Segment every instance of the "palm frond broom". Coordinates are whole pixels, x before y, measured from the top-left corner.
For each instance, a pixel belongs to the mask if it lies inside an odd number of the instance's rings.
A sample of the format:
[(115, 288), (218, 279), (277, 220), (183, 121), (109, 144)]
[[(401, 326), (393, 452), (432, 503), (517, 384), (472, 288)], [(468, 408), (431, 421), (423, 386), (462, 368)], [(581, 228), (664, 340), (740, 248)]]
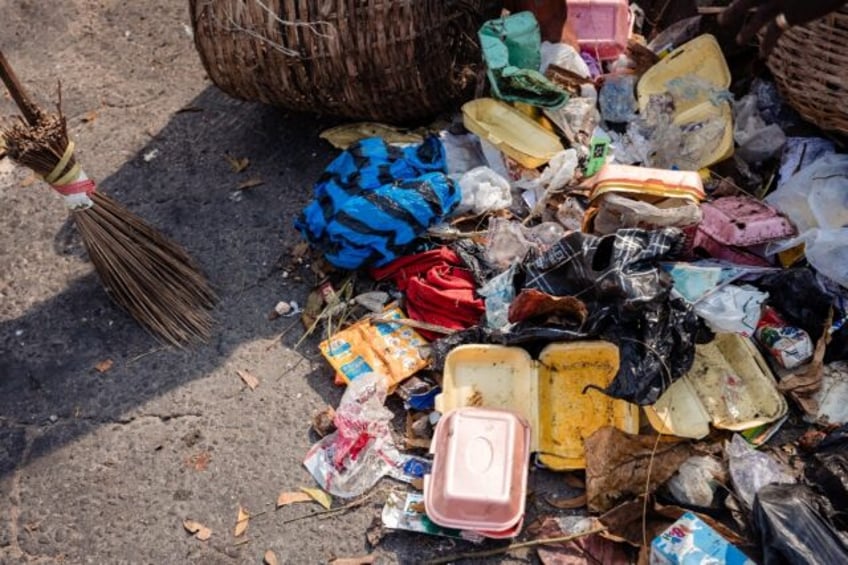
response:
[(143, 326), (160, 339), (173, 345), (182, 346), (209, 338), (212, 325), (211, 311), (216, 301), (215, 295), (205, 278), (185, 250), (111, 198), (96, 190), (96, 185), (81, 168), (74, 155), (74, 144), (68, 137), (66, 121), (61, 109), (61, 93), (57, 114), (46, 113), (29, 98), (6, 59), (0, 51), (0, 76), (24, 117), (0, 131), (0, 138), (5, 138), (5, 152), (16, 162), (31, 169), (64, 197), (93, 264), (108, 294)]

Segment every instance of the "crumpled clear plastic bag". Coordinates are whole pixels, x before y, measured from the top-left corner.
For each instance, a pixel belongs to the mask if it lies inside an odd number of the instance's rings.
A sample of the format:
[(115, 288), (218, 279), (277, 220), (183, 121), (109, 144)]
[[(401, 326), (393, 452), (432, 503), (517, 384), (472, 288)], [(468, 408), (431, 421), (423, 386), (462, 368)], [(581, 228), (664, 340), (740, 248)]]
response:
[(725, 482), (725, 470), (721, 462), (711, 456), (692, 456), (681, 465), (677, 473), (667, 483), (670, 493), (679, 503), (707, 508), (713, 506), (713, 501), (717, 488)]
[(745, 96), (733, 105), (734, 123), (734, 139), (739, 146), (737, 153), (744, 160), (749, 163), (761, 162), (772, 157), (778, 153), (786, 143), (786, 137), (781, 128), (776, 124), (767, 125), (759, 113), (757, 96), (750, 94)]
[(732, 440), (725, 445), (725, 452), (728, 458), (730, 475), (737, 495), (749, 511), (753, 506), (755, 498), (762, 487), (772, 484), (786, 484), (795, 483), (794, 477), (784, 470), (780, 464), (766, 454), (753, 448), (739, 434), (734, 434)]
[(337, 431), (325, 437), (311, 447), (304, 460), (304, 464), (322, 488), (335, 496), (347, 498), (359, 496), (375, 485), (381, 477), (389, 475), (402, 480), (409, 474), (408, 464), (416, 461), (400, 453), (394, 444), (389, 425), (394, 414), (383, 406), (387, 395), (386, 379), (375, 373), (367, 373), (352, 381), (343, 396), (334, 418)]
[(489, 328), (494, 329), (500, 329), (509, 325), (509, 320), (508, 313), (510, 305), (515, 298), (515, 287), (513, 281), (515, 277), (515, 265), (509, 267), (506, 271), (494, 277), (478, 290), (478, 294), (485, 298), (486, 308), (486, 323)]

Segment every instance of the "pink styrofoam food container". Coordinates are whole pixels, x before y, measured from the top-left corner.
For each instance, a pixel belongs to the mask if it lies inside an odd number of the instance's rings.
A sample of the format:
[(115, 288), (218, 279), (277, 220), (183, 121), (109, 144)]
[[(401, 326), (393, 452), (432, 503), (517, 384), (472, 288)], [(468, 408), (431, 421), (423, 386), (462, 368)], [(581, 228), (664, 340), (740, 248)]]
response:
[(601, 60), (611, 60), (615, 59), (626, 50), (632, 29), (631, 14), (627, 0), (567, 0), (568, 12), (568, 20), (574, 27), (580, 49), (589, 53)]
[(431, 473), (424, 477), (424, 497), (426, 513), (433, 522), (444, 527), (475, 531), (493, 537), (516, 534), (524, 515), (529, 465), (530, 441), (530, 426), (526, 420), (513, 411), (475, 407), (465, 407), (454, 410), (443, 416), (437, 425), (430, 450), (434, 457)]
[(795, 236), (796, 231), (791, 222), (774, 208), (762, 202), (748, 197), (736, 196), (721, 197), (712, 202), (702, 204), (703, 219), (698, 229), (706, 235), (721, 244), (738, 247), (748, 247)]

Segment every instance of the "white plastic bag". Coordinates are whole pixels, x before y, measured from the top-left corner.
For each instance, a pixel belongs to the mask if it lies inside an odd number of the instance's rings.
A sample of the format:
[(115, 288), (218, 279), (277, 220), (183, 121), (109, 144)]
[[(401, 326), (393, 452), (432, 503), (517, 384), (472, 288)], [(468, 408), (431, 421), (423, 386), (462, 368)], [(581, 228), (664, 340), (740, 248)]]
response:
[(750, 285), (737, 286), (733, 285), (727, 285), (697, 302), (694, 307), (696, 314), (705, 320), (712, 331), (719, 333), (737, 333), (747, 337), (752, 336), (760, 319), (762, 303), (768, 298), (768, 294), (760, 291)]
[(568, 44), (560, 43), (551, 43), (546, 41), (541, 43), (541, 59), (540, 72), (544, 74), (548, 67), (552, 64), (569, 71), (573, 72), (579, 76), (589, 78), (591, 74), (587, 64), (576, 50)]
[(459, 181), (461, 192), (461, 201), (455, 213), (463, 213), (470, 212), (477, 214), (508, 208), (512, 202), (510, 182), (488, 167), (482, 166), (473, 169), (464, 174)]

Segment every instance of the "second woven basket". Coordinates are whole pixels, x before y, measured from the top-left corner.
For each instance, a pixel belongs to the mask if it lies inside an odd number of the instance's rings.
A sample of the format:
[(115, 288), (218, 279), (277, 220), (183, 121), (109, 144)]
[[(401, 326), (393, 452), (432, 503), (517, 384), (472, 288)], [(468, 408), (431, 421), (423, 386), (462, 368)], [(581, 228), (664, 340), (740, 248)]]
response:
[(844, 7), (838, 11), (806, 25), (791, 28), (782, 35), (770, 56), (767, 63), (784, 98), (806, 119), (823, 129), (848, 134), (848, 34), (848, 7)]

